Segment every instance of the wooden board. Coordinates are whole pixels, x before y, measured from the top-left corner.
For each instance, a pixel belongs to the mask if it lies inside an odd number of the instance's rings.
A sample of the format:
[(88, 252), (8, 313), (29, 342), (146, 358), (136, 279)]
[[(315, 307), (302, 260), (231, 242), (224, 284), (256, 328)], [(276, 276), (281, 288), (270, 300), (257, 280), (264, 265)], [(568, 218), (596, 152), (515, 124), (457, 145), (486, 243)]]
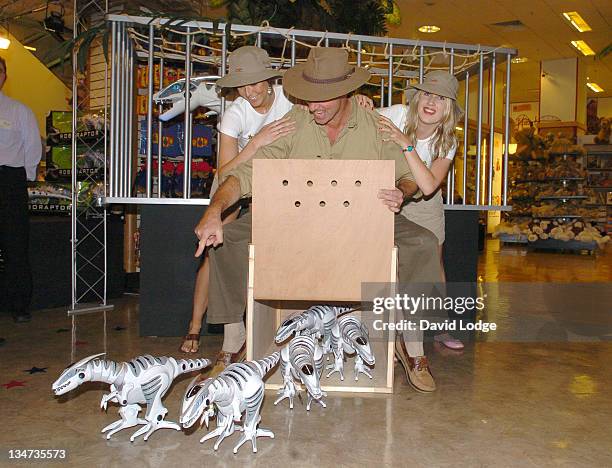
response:
[(257, 261), (254, 266), (254, 299), (330, 301), (360, 301), (362, 282), (388, 282), (394, 238), (393, 213), (376, 197), (380, 188), (394, 188), (394, 161), (286, 160), (253, 160), (253, 222), (252, 241), (257, 251)]

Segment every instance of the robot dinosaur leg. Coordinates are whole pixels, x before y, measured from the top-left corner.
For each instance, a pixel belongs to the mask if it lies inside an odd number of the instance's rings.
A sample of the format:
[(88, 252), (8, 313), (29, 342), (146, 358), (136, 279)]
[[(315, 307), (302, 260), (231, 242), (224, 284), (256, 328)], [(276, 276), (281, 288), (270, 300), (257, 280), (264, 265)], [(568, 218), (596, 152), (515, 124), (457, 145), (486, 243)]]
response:
[(232, 415), (226, 416), (220, 413), (218, 415), (218, 419), (221, 430), (219, 437), (215, 443), (213, 448), (216, 452), (221, 442), (227, 437), (233, 434), (238, 429), (235, 424)]
[(364, 363), (363, 359), (358, 355), (357, 355), (355, 359), (354, 376), (355, 381), (358, 381), (358, 377), (359, 373), (362, 373), (366, 375), (372, 380), (372, 376), (368, 369)]
[(273, 404), (276, 405), (280, 402), (285, 399), (289, 399), (289, 408), (293, 409), (294, 405), (293, 404), (294, 398), (297, 394), (297, 390), (295, 385), (291, 376), (289, 374), (288, 378), (286, 375), (285, 378), (284, 387), (278, 391), (279, 397), (275, 400)]
[[(222, 434), (227, 431), (228, 431), (232, 424), (233, 423), (232, 418), (218, 411), (217, 416), (217, 428), (204, 435), (200, 440), (200, 443), (204, 443), (204, 442)], [(218, 446), (216, 443), (215, 445), (217, 448)]]
[(343, 363), (344, 355), (342, 349), (334, 349), (334, 364), (329, 364), (331, 365), (326, 366), (326, 369), (331, 369), (329, 373), (326, 376), (328, 379), (333, 373), (338, 372), (340, 376), (340, 380), (342, 381), (344, 380), (343, 367)]
[(139, 425), (149, 423), (144, 419), (138, 418), (138, 414), (142, 408), (137, 404), (130, 404), (132, 405), (122, 406), (119, 410), (119, 412), (121, 419), (110, 424), (101, 430), (102, 433), (109, 431), (106, 435), (107, 441), (114, 434), (124, 429)]
[(246, 442), (250, 440), (252, 444), (253, 452), (257, 453), (257, 437), (265, 437), (274, 438), (274, 433), (269, 430), (257, 427), (261, 419), (259, 412), (263, 401), (264, 391), (264, 385), (262, 381), (261, 384), (257, 391), (252, 395), (246, 398), (246, 411), (245, 422), (243, 428), (243, 434), (234, 448), (232, 453), (236, 454), (239, 448)]
[(131, 443), (139, 436), (144, 434), (143, 438), (146, 442), (152, 433), (160, 429), (166, 428), (180, 431), (180, 425), (174, 422), (165, 421), (164, 418), (168, 411), (163, 405), (161, 401), (161, 396), (162, 392), (158, 391), (155, 395), (155, 397), (152, 402), (148, 402), (147, 412), (145, 418), (147, 420), (147, 424), (134, 433), (130, 438)]

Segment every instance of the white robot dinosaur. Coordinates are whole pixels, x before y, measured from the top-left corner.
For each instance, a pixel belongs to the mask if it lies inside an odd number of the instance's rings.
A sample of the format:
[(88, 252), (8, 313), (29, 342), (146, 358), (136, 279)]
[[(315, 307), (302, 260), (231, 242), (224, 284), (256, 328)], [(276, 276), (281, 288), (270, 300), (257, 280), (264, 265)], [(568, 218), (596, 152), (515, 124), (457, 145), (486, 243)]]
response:
[(295, 386), (294, 379), (300, 381), (306, 388), (308, 396), (306, 410), (309, 411), (313, 400), (317, 402), (323, 407), (327, 407), (321, 398), (326, 395), (321, 389), (320, 382), (320, 378), (323, 366), (323, 351), (316, 338), (310, 335), (298, 335), (291, 340), (281, 351), (281, 374), (283, 378), (284, 386), (278, 393), (280, 395), (274, 403), (275, 406), (281, 401), (285, 399), (289, 399), (289, 407), (293, 410), (293, 399), (299, 393)]
[[(200, 441), (202, 443), (219, 435), (213, 450), (217, 450), (221, 442), (236, 431), (244, 432), (233, 450), (234, 454), (247, 441), (251, 440), (253, 452), (257, 452), (257, 437), (267, 437), (274, 438), (273, 431), (257, 427), (261, 419), (260, 410), (264, 396), (264, 385), (263, 378), (279, 361), (280, 354), (276, 352), (260, 360), (232, 364), (216, 377), (202, 380), (200, 376), (193, 379), (186, 391), (182, 406), (180, 422), (186, 428), (190, 427), (201, 417), (200, 423), (204, 422), (208, 428), (209, 419), (216, 414), (217, 418), (217, 428), (204, 436)], [(245, 414), (243, 426), (235, 425), (241, 420), (243, 411)]]
[[(341, 345), (339, 345), (341, 338), (338, 322), (338, 317), (343, 314), (356, 310), (350, 307), (341, 307), (325, 305), (315, 305), (298, 315), (286, 319), (277, 330), (275, 341), (277, 344), (281, 343), (293, 334), (300, 335), (308, 334), (313, 335), (321, 340), (324, 356), (333, 352), (334, 358), (334, 363), (326, 367), (333, 370), (327, 376), (343, 368), (343, 356)], [(343, 375), (341, 371), (341, 377), (343, 380)]]
[[(354, 378), (357, 382), (359, 373), (363, 373), (371, 379), (373, 378), (365, 364), (369, 366), (374, 366), (375, 362), (375, 358), (370, 345), (369, 334), (366, 326), (356, 317), (352, 316), (348, 316), (339, 320), (339, 326), (341, 338), (340, 346), (344, 355), (350, 355), (355, 354)], [(340, 361), (341, 367), (337, 369), (333, 368), (327, 376), (328, 377), (338, 370), (342, 380), (344, 379), (343, 372), (343, 361)]]
[[(199, 107), (204, 107), (209, 109), (207, 116), (220, 113), (221, 109), (221, 100), (216, 91), (216, 81), (220, 76), (203, 76), (190, 78), (190, 111), (193, 111)], [(153, 95), (153, 100), (158, 104), (172, 104), (171, 108), (160, 115), (159, 119), (165, 122), (185, 112), (185, 84), (186, 80), (184, 78), (176, 81), (166, 87)], [(225, 101), (229, 104), (230, 101)]]
[[(162, 399), (174, 380), (178, 375), (205, 368), (212, 363), (207, 359), (176, 359), (169, 357), (140, 356), (128, 362), (116, 362), (100, 358), (105, 352), (87, 357), (67, 367), (53, 384), (52, 389), (56, 396), (64, 394), (87, 382), (96, 381), (110, 383), (110, 393), (103, 396), (100, 405), (105, 411), (109, 402), (118, 403), (121, 407), (119, 411), (121, 419), (103, 428), (101, 432), (106, 433), (106, 438), (110, 439), (111, 435), (123, 429), (139, 425), (145, 425), (130, 436), (130, 441), (143, 434), (145, 442), (151, 434), (160, 428), (181, 429), (177, 423), (163, 420), (168, 411), (162, 403)], [(147, 407), (144, 419), (138, 417), (141, 405), (146, 403)]]

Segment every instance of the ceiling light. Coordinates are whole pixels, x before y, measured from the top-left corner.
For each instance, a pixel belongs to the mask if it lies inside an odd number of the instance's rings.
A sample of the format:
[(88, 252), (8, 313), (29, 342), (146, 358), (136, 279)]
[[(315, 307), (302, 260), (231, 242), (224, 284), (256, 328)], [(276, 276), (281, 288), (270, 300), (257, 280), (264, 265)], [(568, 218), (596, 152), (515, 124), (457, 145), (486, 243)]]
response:
[(602, 88), (597, 83), (591, 82), (587, 82), (587, 87), (589, 87), (593, 92), (598, 93), (602, 92), (605, 90)]
[(0, 37), (0, 49), (8, 49), (10, 45), (11, 41), (7, 38), (3, 37)]
[(24, 46), (25, 49), (31, 51), (35, 51), (37, 50), (36, 47), (28, 46)]
[(425, 33), (435, 33), (439, 31), (440, 31), (440, 27), (433, 25), (424, 25), (420, 27), (419, 26), (418, 31)]
[(528, 61), (528, 58), (526, 57), (515, 57), (511, 59), (511, 62), (515, 64), (522, 63), (524, 63)]
[(578, 12), (572, 11), (574, 12), (563, 12), (563, 16), (571, 23), (574, 28), (581, 32), (591, 31), (592, 29), (580, 15)]
[(586, 42), (582, 40), (577, 40), (579, 41), (571, 41), (571, 45), (581, 52), (582, 54), (586, 56), (595, 55), (595, 52), (591, 48)]

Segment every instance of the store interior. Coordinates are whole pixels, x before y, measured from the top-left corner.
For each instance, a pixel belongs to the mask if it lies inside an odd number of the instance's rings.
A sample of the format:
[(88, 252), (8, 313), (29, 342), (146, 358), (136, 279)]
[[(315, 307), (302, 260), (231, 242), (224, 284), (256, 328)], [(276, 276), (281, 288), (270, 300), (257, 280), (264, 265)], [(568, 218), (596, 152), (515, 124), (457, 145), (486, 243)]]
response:
[[(262, 2), (222, 1), (151, 1), (147, 11), (132, 2), (101, 10), (78, 2), (25, 0), (0, 8), (0, 57), (5, 58), (9, 75), (2, 92), (30, 107), (37, 118), (44, 149), (36, 181), (29, 183), (30, 252), (33, 280), (30, 323), (14, 323), (9, 313), (0, 316), (0, 415), (10, 429), (0, 436), (0, 464), (19, 465), (10, 449), (66, 450), (68, 464), (157, 466), (180, 465), (359, 466), (377, 463), (392, 466), (611, 466), (609, 449), (612, 376), (612, 319), (610, 312), (612, 209), (612, 5), (602, 2), (373, 1), (382, 20), (377, 23), (356, 7), (350, 24), (344, 2), (286, 0), (271, 11)], [(285, 401), (275, 405), (276, 391), (267, 387), (260, 426), (275, 431), (274, 439), (259, 437), (257, 454), (248, 444), (232, 454), (238, 435), (213, 450), (213, 441), (198, 442), (215, 425), (155, 432), (148, 441), (128, 439), (136, 428), (118, 432), (108, 440), (99, 430), (116, 420), (117, 403), (101, 411), (100, 399), (109, 386), (100, 382), (87, 384), (59, 398), (50, 389), (67, 365), (97, 353), (119, 364), (143, 355), (214, 359), (223, 341), (223, 326), (204, 324), (198, 353), (189, 355), (179, 351), (191, 313), (196, 270), (194, 227), (207, 206), (217, 166), (219, 116), (235, 96), (217, 97), (214, 83), (228, 51), (252, 42), (269, 49), (274, 66), (288, 68), (316, 44), (341, 47), (351, 45), (351, 58), (374, 73), (371, 81), (360, 89), (378, 108), (407, 102), (409, 85), (419, 81), (427, 70), (445, 67), (459, 78), (458, 102), (467, 112), (455, 129), (459, 147), (449, 174), (440, 187), (447, 218), (444, 264), (448, 282), (469, 284), (475, 295), (487, 297), (487, 307), (473, 318), (497, 323), (497, 332), (470, 331), (459, 334), (466, 348), (456, 352), (428, 336), (424, 346), (438, 389), (429, 395), (416, 392), (390, 354), (383, 356), (373, 380), (353, 384), (352, 369), (340, 390), (327, 392), (326, 409), (316, 404), (307, 412), (305, 393), (291, 410)], [(185, 26), (148, 26), (151, 16), (202, 21), (230, 18), (233, 26), (224, 32)], [(195, 372), (177, 377), (164, 399), (168, 421), (179, 421), (182, 399)], [(202, 106), (170, 116), (177, 94), (182, 95), (186, 80), (207, 95), (191, 94)], [(279, 33), (274, 27), (319, 32), (307, 45)], [(365, 37), (398, 39), (392, 46), (366, 41)], [(11, 285), (4, 275), (0, 249), (0, 280)], [(363, 43), (351, 42), (351, 35), (362, 35)]]

